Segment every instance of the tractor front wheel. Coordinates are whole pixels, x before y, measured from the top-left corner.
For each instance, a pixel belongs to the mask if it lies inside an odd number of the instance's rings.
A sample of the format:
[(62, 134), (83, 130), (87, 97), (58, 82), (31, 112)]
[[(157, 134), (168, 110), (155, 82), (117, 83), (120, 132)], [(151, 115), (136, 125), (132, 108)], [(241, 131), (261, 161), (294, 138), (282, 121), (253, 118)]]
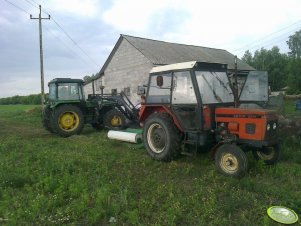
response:
[(246, 155), (242, 149), (236, 145), (232, 144), (224, 144), (219, 147), (218, 148), (215, 154), (215, 163), (218, 170), (220, 172), (225, 175), (237, 178), (242, 178), (240, 177), (244, 176), (247, 171), (248, 167), (248, 163)]
[(72, 105), (62, 105), (55, 109), (52, 119), (51, 126), (54, 132), (60, 135), (60, 136), (67, 137), (72, 135), (79, 134), (82, 130), (84, 126), (84, 117), (82, 112), (79, 107)]
[(126, 120), (124, 115), (118, 110), (117, 109), (113, 109), (109, 111), (105, 114), (103, 121), (104, 119), (104, 126), (109, 129), (112, 130), (120, 130), (124, 128), (126, 124)]
[(280, 153), (280, 149), (278, 143), (277, 145), (264, 147), (261, 149), (257, 149), (253, 151), (253, 155), (256, 160), (262, 160), (268, 165), (272, 165), (279, 161)]
[(164, 161), (169, 161), (179, 155), (180, 151), (181, 139), (181, 135), (179, 131), (176, 127), (172, 119), (168, 114), (162, 113), (155, 113), (148, 118), (144, 126), (144, 132), (143, 134), (145, 146), (149, 155), (153, 158), (157, 160)]

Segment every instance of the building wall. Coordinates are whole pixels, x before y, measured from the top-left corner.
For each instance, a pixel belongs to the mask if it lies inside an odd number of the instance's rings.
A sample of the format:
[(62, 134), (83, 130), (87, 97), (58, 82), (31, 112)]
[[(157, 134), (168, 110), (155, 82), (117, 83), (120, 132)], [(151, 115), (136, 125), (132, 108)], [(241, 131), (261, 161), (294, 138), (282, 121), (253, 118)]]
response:
[(98, 79), (94, 81), (88, 83), (84, 85), (84, 94), (86, 99), (88, 98), (88, 94), (92, 94), (93, 92), (93, 84), (94, 86), (94, 90), (96, 94), (100, 94), (101, 92), (101, 90), (99, 88), (103, 81), (103, 78), (99, 78), (101, 79)]
[(85, 84), (83, 88), (84, 93), (86, 100), (88, 98), (88, 94), (92, 94), (93, 92), (93, 86), (92, 88), (93, 82), (88, 82), (90, 83)]
[[(111, 93), (113, 89), (117, 89), (118, 93), (122, 91), (126, 88), (130, 88), (129, 97), (132, 101), (135, 104), (139, 102), (140, 98), (137, 94), (137, 87), (140, 85), (147, 84), (149, 72), (153, 65), (144, 55), (135, 48), (125, 39), (123, 39), (111, 60), (107, 66), (104, 72), (102, 83), (105, 86), (104, 93)], [(92, 83), (88, 83), (84, 88), (86, 98), (88, 93), (92, 93)], [(101, 78), (95, 81), (95, 93), (100, 93), (100, 90), (98, 89), (100, 82)]]

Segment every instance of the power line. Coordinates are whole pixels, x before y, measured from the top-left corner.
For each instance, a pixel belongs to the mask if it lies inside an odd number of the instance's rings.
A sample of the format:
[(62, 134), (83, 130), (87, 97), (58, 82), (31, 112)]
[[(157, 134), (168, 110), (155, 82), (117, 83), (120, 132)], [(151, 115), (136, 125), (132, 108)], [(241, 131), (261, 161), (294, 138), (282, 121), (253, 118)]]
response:
[[(39, 4), (35, 1), (33, 0), (29, 0), (32, 2), (38, 7), (40, 4)], [(24, 0), (26, 1), (28, 0)], [(43, 10), (42, 9), (42, 11), (43, 11)]]
[[(35, 6), (37, 6), (41, 5), (39, 4), (33, 0), (29, 0), (32, 2), (35, 4), (37, 5)], [(42, 11), (43, 11), (43, 10), (42, 9)]]
[[(52, 20), (58, 27), (72, 42), (76, 47), (80, 49), (80, 51), (86, 55), (89, 59), (94, 64), (99, 68), (100, 68), (100, 65), (94, 61), (86, 51), (82, 48), (80, 46), (67, 32), (52, 16)], [(10, 4), (22, 11), (29, 15), (31, 15), (31, 14), (22, 8), (13, 3), (8, 0), (3, 0)], [(39, 4), (36, 1), (32, 0), (24, 0), (27, 2), (31, 5), (37, 8), (38, 8)], [(46, 10), (42, 9), (42, 12), (49, 16), (50, 15)]]
[(61, 25), (59, 25), (57, 21), (52, 17), (53, 22), (60, 28), (63, 32), (74, 44), (75, 45), (88, 57), (91, 61), (92, 62), (98, 67), (100, 68), (100, 65), (99, 65), (85, 52), (77, 43), (63, 28)]
[(13, 6), (18, 9), (29, 15), (31, 14), (24, 9), (11, 2), (7, 0), (3, 0), (5, 1)]
[[(299, 27), (297, 28), (296, 28), (280, 35), (275, 37), (275, 38), (268, 40), (264, 41), (259, 44), (251, 46), (247, 50), (250, 50), (260, 47), (270, 46), (271, 44), (278, 43), (280, 41), (287, 39), (287, 36), (291, 34), (297, 30), (301, 28)], [(245, 50), (242, 50), (237, 53), (241, 53), (245, 51)], [(283, 37), (285, 37), (280, 40), (278, 40), (279, 38)], [(274, 42), (274, 40), (277, 40), (277, 42)]]
[(281, 29), (267, 35), (262, 38), (252, 42), (246, 45), (244, 45), (244, 46), (234, 50), (234, 52), (238, 52), (236, 51), (243, 49), (248, 49), (248, 47), (254, 45), (252, 44), (259, 42), (263, 42), (261, 41), (269, 37), (282, 31), (287, 29), (288, 28), (293, 26), (301, 22), (301, 20), (296, 21), (298, 22), (294, 22), (294, 23), (282, 28)]
[(89, 64), (85, 59), (70, 47), (58, 36), (49, 28), (45, 25), (44, 26), (44, 27), (48, 33), (52, 35), (54, 37), (68, 50), (72, 52), (80, 58), (85, 64)]
[[(83, 52), (89, 59), (94, 64), (99, 68), (100, 68), (100, 65), (93, 60), (84, 49), (80, 47), (80, 46), (67, 32), (54, 18), (52, 15), (52, 20), (58, 27), (72, 42), (75, 46), (81, 50), (81, 52)], [(42, 13), (43, 11), (46, 15), (50, 15), (46, 10), (42, 9)], [(35, 0), (29, 0), (31, 1), (38, 5), (39, 4), (34, 1)]]
[(280, 39), (274, 42), (267, 45), (264, 46), (267, 47), (273, 45), (282, 41), (287, 40), (287, 37)]
[(39, 9), (39, 7), (28, 0), (25, 0), (27, 3), (38, 9)]

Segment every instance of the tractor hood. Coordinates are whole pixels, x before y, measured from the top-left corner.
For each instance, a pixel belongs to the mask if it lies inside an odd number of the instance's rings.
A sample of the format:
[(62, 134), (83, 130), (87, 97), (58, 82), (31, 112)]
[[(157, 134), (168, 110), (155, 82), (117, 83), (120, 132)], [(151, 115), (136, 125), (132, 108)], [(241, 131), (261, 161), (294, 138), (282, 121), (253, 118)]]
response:
[(228, 108), (216, 108), (215, 113), (216, 117), (223, 117), (242, 118), (260, 118), (264, 117), (271, 118), (277, 118), (277, 114), (276, 111), (272, 110), (262, 109), (253, 109), (237, 108), (232, 107)]

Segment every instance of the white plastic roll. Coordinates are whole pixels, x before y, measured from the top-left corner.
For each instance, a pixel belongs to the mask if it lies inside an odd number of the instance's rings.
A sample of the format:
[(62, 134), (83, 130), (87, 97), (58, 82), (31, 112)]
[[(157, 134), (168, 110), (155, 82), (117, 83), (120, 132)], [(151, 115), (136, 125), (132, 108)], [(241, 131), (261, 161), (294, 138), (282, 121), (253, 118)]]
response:
[(126, 132), (110, 130), (108, 133), (108, 138), (111, 139), (124, 141), (126, 142), (137, 143), (141, 142), (142, 138), (142, 136), (141, 134)]

